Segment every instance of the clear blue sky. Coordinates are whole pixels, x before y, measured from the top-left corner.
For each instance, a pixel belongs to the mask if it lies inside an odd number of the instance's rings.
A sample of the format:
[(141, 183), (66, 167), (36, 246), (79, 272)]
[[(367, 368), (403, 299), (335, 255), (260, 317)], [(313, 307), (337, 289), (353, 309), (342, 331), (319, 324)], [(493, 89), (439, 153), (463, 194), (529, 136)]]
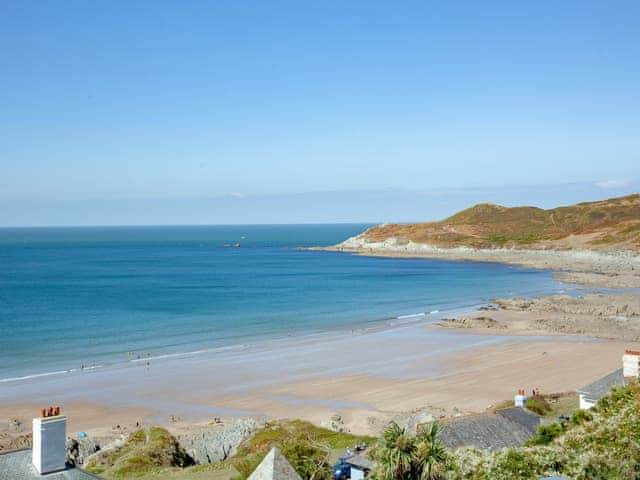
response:
[[(154, 222), (181, 223), (181, 214), (170, 206), (217, 199), (285, 198), (263, 217), (236, 212), (238, 222), (278, 219), (278, 209), (292, 201), (286, 194), (306, 194), (317, 199), (318, 192), (407, 191), (477, 189), (488, 193), (516, 185), (604, 184), (602, 197), (619, 187), (628, 189), (640, 175), (640, 1), (437, 2), (165, 1), (12, 1), (0, 3), (0, 224), (113, 223), (147, 223), (145, 215), (126, 216), (125, 211), (163, 209)], [(204, 208), (200, 214), (184, 216), (186, 223), (215, 223), (227, 220)], [(320, 220), (383, 220), (374, 208), (354, 215)], [(291, 216), (284, 209), (282, 222), (305, 220), (303, 210)], [(536, 199), (524, 196), (513, 200), (525, 203)], [(433, 213), (424, 205), (425, 218)], [(404, 217), (399, 203), (397, 217)]]

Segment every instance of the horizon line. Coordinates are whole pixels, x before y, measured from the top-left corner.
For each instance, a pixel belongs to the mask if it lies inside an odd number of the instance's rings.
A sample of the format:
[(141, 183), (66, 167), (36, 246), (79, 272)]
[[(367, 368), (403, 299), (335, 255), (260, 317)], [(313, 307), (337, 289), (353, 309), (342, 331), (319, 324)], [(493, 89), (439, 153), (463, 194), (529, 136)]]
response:
[[(379, 225), (390, 222), (351, 221), (353, 222), (298, 222), (268, 223), (223, 223), (217, 224), (213, 223), (169, 224), (102, 224), (80, 225), (0, 225), (0, 230), (7, 229), (25, 229), (66, 228), (70, 229), (75, 228), (79, 229), (88, 228), (155, 228), (178, 227), (231, 227), (246, 226), (250, 227), (261, 226), (315, 226), (338, 225)], [(399, 223), (409, 223), (407, 222), (396, 222)]]

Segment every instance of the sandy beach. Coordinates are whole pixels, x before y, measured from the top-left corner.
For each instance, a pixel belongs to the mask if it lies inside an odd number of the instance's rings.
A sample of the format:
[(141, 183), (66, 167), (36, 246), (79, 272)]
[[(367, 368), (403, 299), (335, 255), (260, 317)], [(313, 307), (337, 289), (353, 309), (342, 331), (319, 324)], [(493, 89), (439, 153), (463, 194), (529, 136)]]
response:
[[(303, 418), (320, 425), (327, 424), (333, 416), (340, 415), (343, 429), (357, 433), (377, 434), (390, 419), (406, 422), (418, 413), (441, 417), (463, 412), (480, 411), (510, 398), (515, 390), (538, 388), (545, 393), (571, 391), (618, 367), (623, 348), (640, 348), (640, 343), (567, 337), (494, 335), (482, 333), (467, 334), (435, 327), (433, 320), (408, 324), (379, 326), (355, 332), (282, 339), (262, 344), (186, 357), (154, 360), (150, 366), (130, 364), (107, 370), (64, 375), (59, 377), (6, 383), (0, 390), (0, 416), (3, 420), (0, 439), (4, 448), (20, 447), (20, 437), (28, 433), (31, 419), (42, 405), (61, 404), (69, 418), (69, 435), (84, 431), (96, 437), (114, 435), (132, 430), (138, 424), (162, 424), (179, 433), (217, 417), (228, 420), (240, 417), (265, 418)], [(22, 432), (15, 428), (16, 420), (23, 425)]]
[[(339, 428), (356, 433), (377, 435), (391, 419), (406, 425), (426, 416), (440, 418), (470, 412), (478, 412), (509, 399), (519, 389), (536, 389), (548, 393), (570, 392), (619, 367), (624, 348), (640, 348), (640, 304), (636, 293), (622, 293), (614, 295), (556, 296), (533, 299), (503, 299), (477, 310), (427, 314), (416, 318), (381, 321), (362, 328), (305, 335), (293, 335), (254, 343), (156, 358), (129, 361), (87, 371), (77, 370), (53, 376), (3, 382), (0, 387), (0, 449), (18, 448), (29, 443), (30, 419), (45, 405), (61, 405), (69, 418), (69, 435), (84, 431), (95, 437), (116, 436), (143, 425), (160, 424), (178, 434), (197, 429), (217, 418), (222, 424), (240, 418), (265, 419), (300, 418), (325, 426), (340, 417)], [(560, 269), (560, 280), (584, 283), (591, 287), (636, 287), (640, 278), (637, 256), (587, 252), (436, 249), (389, 243), (364, 247), (352, 239), (329, 249), (367, 255), (423, 257), (513, 263), (541, 269)]]

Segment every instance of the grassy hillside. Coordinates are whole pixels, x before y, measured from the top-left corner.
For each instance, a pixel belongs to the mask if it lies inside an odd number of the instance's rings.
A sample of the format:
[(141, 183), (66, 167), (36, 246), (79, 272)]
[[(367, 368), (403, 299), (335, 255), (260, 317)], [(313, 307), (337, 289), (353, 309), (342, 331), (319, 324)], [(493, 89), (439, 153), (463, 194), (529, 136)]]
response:
[(308, 422), (300, 420), (278, 421), (269, 423), (241, 445), (236, 456), (231, 460), (234, 466), (240, 473), (240, 478), (248, 477), (272, 448), (277, 446), (302, 477), (320, 480), (332, 478), (330, 466), (347, 448), (363, 442), (369, 444), (375, 442), (375, 437), (358, 436), (347, 433), (339, 433), (315, 426)]
[(529, 440), (527, 447), (492, 453), (469, 449), (459, 450), (456, 454), (457, 471), (450, 474), (450, 480), (513, 480), (536, 479), (546, 475), (561, 475), (575, 479), (609, 479), (628, 480), (640, 478), (640, 391), (640, 387), (636, 382), (625, 387), (616, 389), (599, 401), (591, 411), (576, 411), (568, 422), (540, 426), (536, 436)]
[(176, 439), (165, 429), (158, 427), (152, 427), (148, 429), (141, 429), (131, 434), (121, 446), (108, 450), (102, 450), (91, 458), (85, 467), (89, 471), (107, 478), (130, 478), (139, 474), (168, 467), (184, 467), (193, 465), (193, 461), (179, 445)]
[(213, 464), (192, 465), (192, 461), (167, 430), (157, 427), (132, 433), (120, 447), (100, 452), (85, 465), (86, 469), (107, 479), (135, 478), (141, 480), (240, 480), (248, 477), (274, 445), (279, 447), (293, 466), (303, 478), (313, 478), (317, 480), (331, 479), (331, 465), (347, 448), (363, 442), (370, 444), (374, 442), (375, 438), (330, 431), (300, 420), (270, 422), (256, 432), (240, 446), (236, 455), (224, 461)]
[(534, 207), (506, 207), (490, 204), (479, 204), (438, 222), (411, 224), (389, 224), (369, 229), (364, 236), (371, 241), (379, 241), (393, 237), (406, 241), (410, 241), (444, 247), (466, 246), (480, 248), (511, 247), (531, 248), (536, 247), (605, 249), (609, 248), (640, 249), (640, 193), (629, 196), (546, 210)]

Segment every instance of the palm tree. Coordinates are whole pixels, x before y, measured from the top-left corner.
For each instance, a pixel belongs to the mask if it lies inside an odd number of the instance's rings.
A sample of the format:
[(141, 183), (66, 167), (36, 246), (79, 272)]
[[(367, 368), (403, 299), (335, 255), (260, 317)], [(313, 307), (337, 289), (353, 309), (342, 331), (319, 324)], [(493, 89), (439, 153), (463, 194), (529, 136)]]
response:
[(413, 460), (415, 452), (415, 445), (411, 438), (406, 434), (404, 429), (400, 428), (395, 422), (391, 422), (385, 430), (381, 439), (380, 449), (378, 451), (381, 467), (381, 480), (402, 480), (412, 478), (412, 474)]
[(374, 451), (374, 457), (379, 464), (377, 479), (382, 480), (438, 480), (444, 477), (448, 456), (444, 446), (439, 438), (440, 428), (436, 423), (431, 424), (426, 427), (415, 437), (410, 436), (394, 422), (391, 422), (384, 432), (377, 447)]
[(422, 429), (416, 437), (417, 445), (415, 458), (417, 470), (420, 470), (420, 480), (438, 480), (443, 478), (448, 459), (448, 455), (445, 447), (439, 437), (440, 431), (440, 426), (434, 422)]

